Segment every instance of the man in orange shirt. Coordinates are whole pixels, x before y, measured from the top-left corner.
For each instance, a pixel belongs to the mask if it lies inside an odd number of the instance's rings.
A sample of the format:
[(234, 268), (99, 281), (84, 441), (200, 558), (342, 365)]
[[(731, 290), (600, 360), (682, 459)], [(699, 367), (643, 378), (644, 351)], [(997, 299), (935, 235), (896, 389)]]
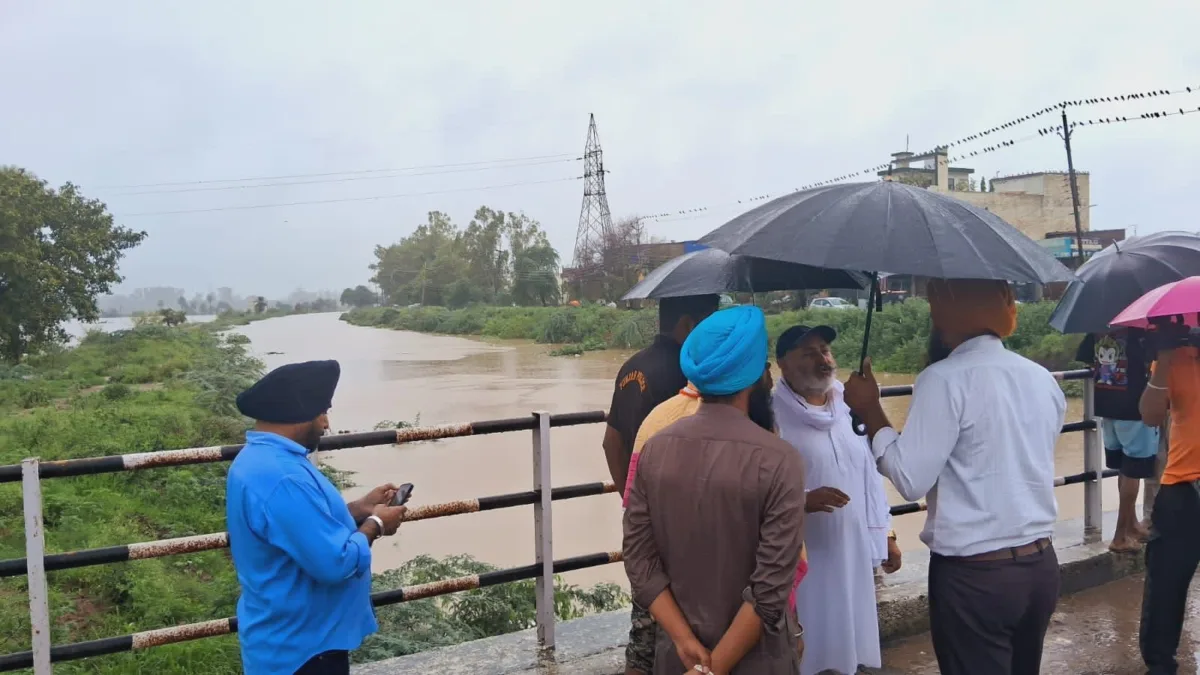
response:
[(1157, 362), (1140, 402), (1142, 421), (1151, 427), (1162, 424), (1170, 411), (1169, 449), (1160, 487), (1152, 513), (1151, 531), (1146, 550), (1146, 571), (1140, 631), (1140, 648), (1149, 675), (1174, 675), (1178, 668), (1176, 654), (1185, 617), (1188, 589), (1200, 561), (1200, 533), (1195, 525), (1200, 521), (1200, 350), (1191, 345), (1187, 329), (1177, 324), (1158, 325), (1154, 333), (1159, 344)]

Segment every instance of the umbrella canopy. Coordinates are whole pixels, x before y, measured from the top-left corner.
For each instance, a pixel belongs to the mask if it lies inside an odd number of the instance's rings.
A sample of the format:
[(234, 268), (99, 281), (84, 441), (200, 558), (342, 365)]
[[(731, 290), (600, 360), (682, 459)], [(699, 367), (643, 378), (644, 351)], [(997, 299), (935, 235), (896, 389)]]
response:
[(1200, 276), (1192, 276), (1154, 289), (1137, 299), (1112, 320), (1112, 326), (1148, 329), (1152, 319), (1170, 317), (1179, 315), (1183, 316), (1185, 325), (1195, 328), (1198, 324), (1200, 309)]
[(1113, 244), (1096, 254), (1077, 270), (1077, 279), (1071, 282), (1050, 319), (1051, 326), (1063, 333), (1096, 333), (1105, 331), (1115, 316), (1141, 296), (1166, 284), (1200, 274), (1200, 235), (1184, 232), (1162, 232), (1133, 238)]
[(703, 249), (676, 257), (655, 269), (624, 296), (622, 300), (648, 299), (739, 292), (764, 292), (812, 288), (844, 288), (867, 289), (867, 278), (859, 273), (816, 268), (804, 265), (729, 254), (717, 249)]
[(828, 186), (785, 195), (741, 215), (700, 239), (700, 243), (733, 253), (827, 268), (915, 275), (940, 278), (991, 279), (1030, 283), (1070, 281), (1074, 276), (1045, 249), (994, 214), (946, 194), (889, 181)]

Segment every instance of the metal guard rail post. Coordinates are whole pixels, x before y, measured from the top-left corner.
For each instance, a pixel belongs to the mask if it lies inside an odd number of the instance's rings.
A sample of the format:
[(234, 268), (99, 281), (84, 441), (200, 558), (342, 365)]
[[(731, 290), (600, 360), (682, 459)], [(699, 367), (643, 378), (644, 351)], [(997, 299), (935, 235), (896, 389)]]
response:
[[(225, 532), (45, 556), (40, 487), (40, 479), (227, 461), (232, 460), (244, 446), (228, 445), (47, 462), (30, 459), (19, 465), (0, 466), (0, 483), (22, 481), (26, 523), (27, 559), (0, 561), (0, 577), (28, 574), (33, 639), (30, 651), (0, 656), (0, 671), (33, 667), (36, 675), (49, 675), (52, 663), (150, 647), (231, 633), (237, 630), (235, 617), (141, 632), (135, 634), (51, 647), (45, 571), (223, 548), (229, 544)], [(554, 648), (553, 574), (621, 561), (620, 552), (601, 553), (553, 561), (551, 501), (614, 492), (613, 483), (594, 483), (551, 488), (549, 429), (555, 427), (605, 422), (604, 412), (572, 413), (556, 415), (540, 412), (524, 418), (335, 435), (322, 438), (319, 451), (378, 445), (386, 445), (524, 430), (533, 431), (534, 489), (527, 492), (492, 496), (413, 508), (410, 521), (532, 504), (535, 508), (535, 564), (372, 594), (373, 605), (380, 606), (528, 579), (536, 579), (537, 632), (539, 646), (549, 651)], [(1055, 478), (1055, 486), (1085, 483), (1085, 536), (1097, 536), (1102, 509), (1099, 480), (1117, 473), (1103, 470), (1093, 406), (1094, 394), (1089, 370), (1053, 373), (1059, 380), (1085, 380), (1083, 421), (1065, 424), (1061, 432), (1085, 432), (1085, 472)], [(926, 510), (925, 503), (907, 503), (890, 507), (894, 516)], [(881, 397), (911, 395), (912, 385), (881, 387)]]

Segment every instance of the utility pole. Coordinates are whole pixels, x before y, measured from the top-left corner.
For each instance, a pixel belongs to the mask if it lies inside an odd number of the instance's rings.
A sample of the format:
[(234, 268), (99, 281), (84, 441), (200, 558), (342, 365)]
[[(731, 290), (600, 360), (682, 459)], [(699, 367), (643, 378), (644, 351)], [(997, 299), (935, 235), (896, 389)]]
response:
[(584, 188), (573, 258), (573, 273), (582, 293), (582, 283), (585, 278), (595, 275), (598, 266), (603, 264), (602, 255), (611, 238), (612, 221), (606, 194), (605, 179), (606, 171), (603, 164), (603, 154), (599, 139), (594, 115), (590, 115), (584, 155)]
[(421, 304), (423, 308), (425, 305), (425, 294), (427, 282), (427, 270), (428, 264), (426, 261), (423, 265), (421, 275), (422, 283)]
[(1083, 264), (1084, 258), (1081, 219), (1081, 209), (1071, 146), (1071, 131), (1066, 110), (1066, 104), (1062, 105), (1062, 131), (1061, 135), (1064, 141), (1068, 164), (1069, 180), (1072, 198), (1077, 245), (1077, 269)]

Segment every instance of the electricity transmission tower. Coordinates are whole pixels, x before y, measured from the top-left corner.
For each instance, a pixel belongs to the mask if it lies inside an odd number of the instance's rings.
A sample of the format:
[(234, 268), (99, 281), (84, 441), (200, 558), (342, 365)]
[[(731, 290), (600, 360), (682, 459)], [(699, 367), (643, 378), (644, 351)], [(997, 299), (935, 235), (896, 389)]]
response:
[(584, 156), (584, 190), (575, 246), (573, 254), (573, 264), (577, 274), (581, 274), (598, 262), (597, 258), (603, 249), (604, 242), (612, 231), (612, 221), (606, 194), (602, 153), (595, 120), (593, 114), (590, 119)]

